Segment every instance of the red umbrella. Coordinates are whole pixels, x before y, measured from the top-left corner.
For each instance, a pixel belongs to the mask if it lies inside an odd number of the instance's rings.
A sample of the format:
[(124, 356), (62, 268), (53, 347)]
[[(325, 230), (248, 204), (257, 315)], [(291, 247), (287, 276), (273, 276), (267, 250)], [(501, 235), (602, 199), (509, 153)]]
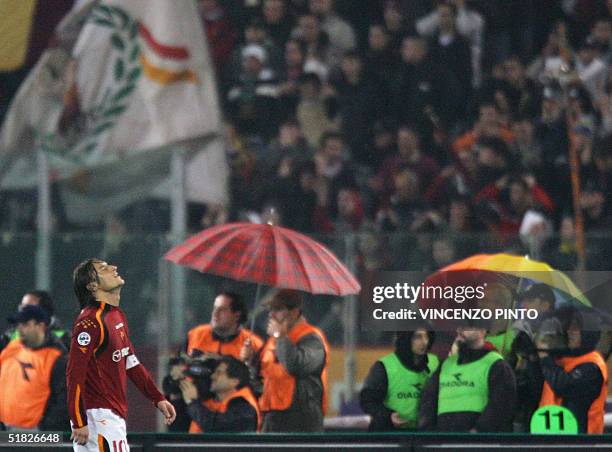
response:
[(204, 273), (209, 273), (237, 280), (253, 282), (271, 287), (294, 289), (316, 294), (345, 295), (360, 293), (360, 285), (356, 279), (334, 254), (322, 245), (306, 236), (289, 229), (267, 224), (231, 223), (212, 227), (202, 231), (166, 253), (164, 258), (175, 263), (186, 266)]

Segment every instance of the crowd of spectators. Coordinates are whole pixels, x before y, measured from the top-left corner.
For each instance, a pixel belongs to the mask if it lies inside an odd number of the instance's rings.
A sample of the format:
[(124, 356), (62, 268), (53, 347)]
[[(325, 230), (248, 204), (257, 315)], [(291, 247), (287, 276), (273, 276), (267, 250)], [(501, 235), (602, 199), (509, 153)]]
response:
[[(425, 267), (433, 267), (470, 252), (469, 237), (485, 232), (503, 247), (515, 242), (560, 268), (571, 269), (577, 265), (569, 151), (573, 145), (577, 149), (581, 181), (580, 201), (586, 234), (609, 233), (612, 229), (609, 192), (612, 167), (612, 20), (611, 0), (512, 1), (496, 0), (367, 0), (199, 0), (199, 5), (216, 71), (225, 120), (224, 129), (230, 173), (230, 205), (192, 208), (191, 229), (233, 220), (266, 221), (271, 214), (280, 224), (311, 234), (370, 232), (367, 238), (426, 232), (434, 237)], [(409, 236), (386, 248), (405, 257), (400, 261), (392, 256), (374, 256), (383, 246), (365, 238), (359, 245), (371, 252), (369, 260), (402, 268), (412, 260), (424, 262)], [(13, 199), (12, 210), (33, 220), (33, 212), (22, 212), (29, 204)], [(586, 251), (591, 267), (599, 266), (596, 246)], [(130, 224), (134, 209), (119, 218)], [(142, 223), (168, 225), (164, 220)]]
[[(229, 219), (265, 220), (272, 206), (280, 223), (311, 234), (360, 231), (445, 234), (433, 247), (432, 266), (469, 253), (469, 244), (462, 251), (450, 237), (487, 232), (501, 245), (516, 243), (563, 268), (572, 269), (576, 264), (575, 233), (569, 153), (574, 145), (580, 162), (581, 190), (580, 203), (587, 235), (612, 230), (609, 192), (612, 163), (611, 1), (476, 1), (464, 0), (416, 2), (393, 0), (365, 2), (262, 0), (223, 8), (222, 2), (208, 0), (200, 2), (220, 79), (232, 176)], [(406, 244), (393, 248), (406, 256), (413, 247)], [(598, 267), (598, 258), (588, 249), (590, 266)], [(391, 257), (391, 265), (406, 266)]]

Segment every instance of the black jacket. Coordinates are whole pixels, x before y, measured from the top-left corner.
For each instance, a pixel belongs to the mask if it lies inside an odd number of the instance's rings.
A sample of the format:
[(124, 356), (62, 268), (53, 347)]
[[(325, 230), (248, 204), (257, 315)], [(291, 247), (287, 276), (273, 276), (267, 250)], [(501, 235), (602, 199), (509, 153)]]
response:
[(576, 366), (571, 372), (567, 373), (557, 365), (552, 357), (546, 357), (541, 360), (541, 364), (542, 372), (546, 381), (550, 386), (554, 393), (562, 397), (563, 401), (562, 405), (570, 410), (575, 416), (577, 420), (580, 433), (586, 433), (588, 424), (588, 412), (591, 405), (600, 393), (603, 382), (603, 377), (597, 365), (593, 363), (586, 363)]
[[(440, 369), (433, 375), (424, 388), (419, 411), (419, 430), (467, 432), (473, 429), (479, 432), (511, 432), (516, 400), (516, 383), (513, 371), (507, 362), (501, 359), (492, 365), (489, 372), (488, 381), (489, 392), (487, 405), (482, 413), (470, 412), (461, 412), (445, 413), (439, 416), (437, 414)], [(475, 361), (487, 354), (490, 350), (485, 348), (476, 350), (469, 349), (461, 347), (459, 353), (459, 365)]]
[[(386, 370), (382, 362), (377, 360), (371, 368), (360, 393), (360, 405), (363, 411), (372, 417), (369, 427), (369, 431), (388, 431), (401, 430), (395, 428), (392, 423), (390, 417), (393, 411), (389, 409), (384, 405), (384, 401), (387, 395), (388, 385), (388, 378)], [(417, 365), (413, 362), (409, 362), (400, 355), (398, 355), (401, 363), (407, 368), (416, 372), (427, 372), (427, 357)]]
[[(392, 410), (388, 409), (384, 404), (388, 388), (388, 377), (384, 366), (381, 361), (377, 361), (371, 368), (360, 393), (360, 405), (363, 411), (371, 416), (371, 422), (369, 426), (369, 431), (392, 431), (397, 430), (393, 425), (391, 418)], [(416, 372), (429, 372), (428, 367), (428, 358), (426, 354), (423, 360), (416, 360), (412, 351), (412, 338), (415, 331), (397, 332), (395, 339), (395, 353), (404, 367)], [(428, 330), (429, 343), (428, 352), (431, 348), (435, 341), (435, 333), (430, 329), (428, 324), (417, 325)]]
[[(594, 363), (586, 363), (576, 366), (571, 372), (567, 373), (560, 367), (556, 363), (553, 356), (547, 356), (541, 360), (541, 367), (544, 378), (555, 394), (563, 399), (562, 405), (571, 410), (577, 420), (580, 433), (586, 433), (588, 428), (588, 412), (591, 405), (599, 395), (604, 381), (603, 376), (598, 366)], [(581, 348), (567, 351), (561, 356), (581, 356), (594, 350), (600, 337), (600, 323), (599, 314), (595, 312), (584, 312), (571, 308), (557, 310), (556, 315), (567, 323), (573, 317), (577, 318), (580, 323), (581, 331)]]
[(189, 415), (198, 425), (203, 432), (255, 432), (257, 429), (257, 414), (255, 410), (247, 401), (242, 398), (235, 398), (229, 402), (225, 413), (211, 411), (201, 401), (197, 400), (192, 401), (187, 407), (187, 411)]

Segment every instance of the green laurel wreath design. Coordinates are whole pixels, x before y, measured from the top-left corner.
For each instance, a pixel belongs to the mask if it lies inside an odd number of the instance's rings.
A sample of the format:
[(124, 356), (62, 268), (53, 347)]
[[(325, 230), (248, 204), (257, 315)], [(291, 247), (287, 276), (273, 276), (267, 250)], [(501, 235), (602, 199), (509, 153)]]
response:
[(138, 37), (138, 24), (122, 9), (116, 6), (96, 5), (93, 9), (87, 21), (112, 30), (110, 40), (116, 56), (113, 62), (113, 71), (114, 83), (111, 87), (107, 87), (100, 103), (87, 113), (90, 118), (90, 125), (84, 135), (81, 135), (73, 146), (59, 147), (53, 144), (57, 137), (55, 133), (46, 134), (42, 140), (42, 149), (46, 151), (72, 160), (78, 163), (91, 154), (97, 146), (99, 135), (114, 126), (119, 116), (127, 109), (129, 97), (134, 90), (142, 72), (139, 60), (141, 49)]

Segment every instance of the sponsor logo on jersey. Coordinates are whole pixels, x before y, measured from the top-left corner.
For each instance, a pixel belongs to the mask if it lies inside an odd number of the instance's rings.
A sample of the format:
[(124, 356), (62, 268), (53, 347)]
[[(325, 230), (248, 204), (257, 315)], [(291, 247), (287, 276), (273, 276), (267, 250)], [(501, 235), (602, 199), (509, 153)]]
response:
[(129, 352), (129, 347), (124, 347), (124, 348), (113, 351), (112, 356), (112, 360), (115, 362), (119, 362), (123, 356), (128, 356)]
[(123, 322), (119, 323), (115, 326), (115, 329), (119, 329), (123, 327), (125, 325), (122, 323)]
[(82, 346), (86, 346), (90, 344), (91, 340), (91, 336), (86, 332), (81, 332), (77, 337), (77, 343)]

